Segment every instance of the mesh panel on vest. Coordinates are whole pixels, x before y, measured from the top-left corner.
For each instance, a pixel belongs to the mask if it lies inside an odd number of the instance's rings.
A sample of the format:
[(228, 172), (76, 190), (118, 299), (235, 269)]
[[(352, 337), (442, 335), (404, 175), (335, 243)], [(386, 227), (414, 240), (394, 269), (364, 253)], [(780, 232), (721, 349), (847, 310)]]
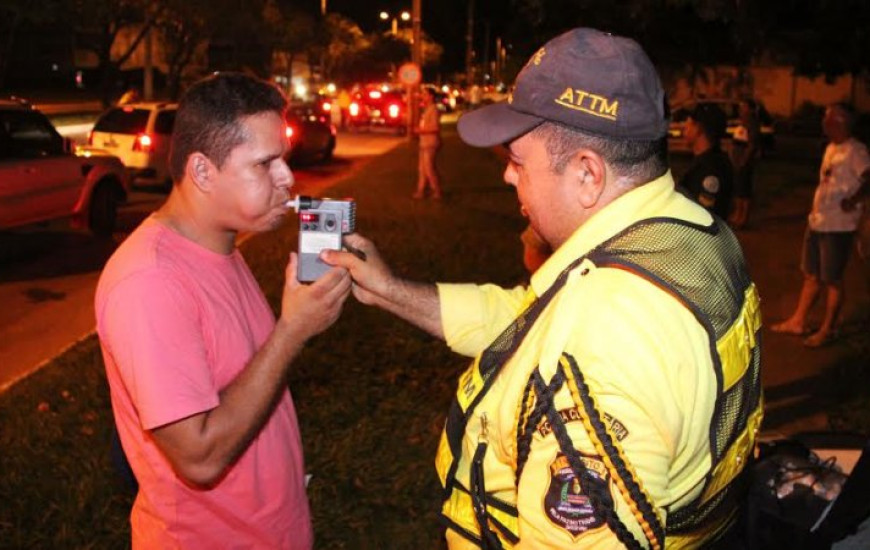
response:
[(597, 247), (589, 256), (594, 262), (600, 253), (609, 258), (604, 264), (622, 259), (642, 267), (668, 286), (673, 288), (708, 317), (718, 340), (732, 324), (743, 303), (745, 290), (750, 283), (741, 249), (735, 235), (718, 219), (708, 228), (671, 219), (653, 219), (636, 224)]
[[(716, 344), (730, 328), (741, 313), (747, 289), (751, 284), (742, 251), (734, 234), (721, 220), (714, 218), (714, 223), (708, 228), (673, 219), (646, 220), (630, 227), (599, 246), (588, 255), (598, 266), (619, 267), (636, 272), (677, 296), (694, 314), (710, 335), (710, 347), (720, 391), (711, 424), (710, 441), (712, 459), (715, 466), (738, 436), (745, 430), (751, 414), (759, 406), (761, 395), (760, 366), (760, 342), (752, 349), (749, 368), (731, 388), (723, 392), (722, 367)], [(669, 533), (689, 532), (733, 512), (743, 491), (742, 484), (736, 480), (705, 502), (697, 502), (669, 513), (667, 529)]]
[[(714, 218), (714, 222), (709, 228), (671, 219), (653, 219), (636, 224), (602, 244), (588, 256), (598, 265), (616, 264), (631, 269), (642, 269), (647, 277), (676, 292), (713, 337), (712, 348), (731, 326), (741, 311), (747, 287), (751, 284), (742, 251), (734, 234), (721, 220)], [(757, 346), (753, 351), (753, 376), (746, 376), (720, 399), (711, 429), (711, 443), (714, 461), (718, 461), (745, 425), (760, 394), (759, 354)], [(718, 355), (711, 349), (718, 369)]]
[(696, 507), (690, 506), (671, 512), (667, 519), (667, 533), (676, 535), (693, 531), (699, 525), (724, 519), (724, 515), (728, 514), (739, 508), (745, 496), (746, 486), (746, 475), (743, 475), (749, 470), (745, 470), (743, 474), (708, 501)]

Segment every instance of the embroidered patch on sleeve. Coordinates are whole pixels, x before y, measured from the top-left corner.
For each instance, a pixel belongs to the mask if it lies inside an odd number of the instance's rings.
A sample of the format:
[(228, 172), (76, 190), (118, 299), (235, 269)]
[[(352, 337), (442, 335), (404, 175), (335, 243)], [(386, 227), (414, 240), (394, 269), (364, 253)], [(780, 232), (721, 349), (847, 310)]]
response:
[[(548, 489), (544, 499), (544, 510), (547, 517), (553, 524), (567, 531), (575, 538), (588, 531), (603, 526), (605, 521), (596, 513), (588, 496), (584, 494), (579, 480), (574, 474), (564, 454), (559, 453), (550, 465), (550, 479)], [(609, 478), (604, 462), (595, 456), (582, 455), (581, 459), (594, 480), (594, 484), (603, 490), (609, 490)]]
[[(604, 413), (604, 417), (617, 441), (621, 441), (629, 435), (629, 431), (621, 421), (608, 413)], [(559, 410), (559, 415), (565, 424), (582, 421), (582, 417), (577, 407), (570, 408)], [(552, 429), (548, 420), (545, 416), (538, 424), (536, 429), (540, 437), (545, 437), (552, 433)]]

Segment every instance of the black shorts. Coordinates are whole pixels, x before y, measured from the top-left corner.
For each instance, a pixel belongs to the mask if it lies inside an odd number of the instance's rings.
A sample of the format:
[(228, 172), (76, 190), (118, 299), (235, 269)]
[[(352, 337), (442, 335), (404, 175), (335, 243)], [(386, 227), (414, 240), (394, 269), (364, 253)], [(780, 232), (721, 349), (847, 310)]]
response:
[(837, 283), (842, 281), (850, 255), (855, 232), (816, 232), (808, 229), (805, 235), (801, 266), (803, 271), (808, 275), (816, 277), (824, 283)]

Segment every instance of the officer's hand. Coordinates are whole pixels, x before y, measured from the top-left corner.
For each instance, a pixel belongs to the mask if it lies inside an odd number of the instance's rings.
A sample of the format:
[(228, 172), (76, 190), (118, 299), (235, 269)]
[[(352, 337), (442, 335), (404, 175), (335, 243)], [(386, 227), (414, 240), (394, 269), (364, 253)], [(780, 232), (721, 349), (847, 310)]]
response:
[(328, 264), (346, 269), (353, 279), (353, 294), (361, 302), (368, 305), (380, 305), (385, 301), (389, 301), (389, 294), (394, 278), (390, 269), (383, 260), (375, 246), (371, 241), (357, 234), (349, 234), (344, 237), (344, 245), (354, 252), (324, 250), (319, 257)]
[(297, 269), (298, 257), (296, 253), (291, 252), (289, 261), (285, 271), (285, 283), (283, 293), (280, 322), (286, 325), (297, 335), (306, 340), (327, 329), (338, 319), (344, 302), (350, 293), (352, 283), (350, 275), (346, 269), (339, 267), (334, 267), (311, 284), (301, 284), (297, 278)]

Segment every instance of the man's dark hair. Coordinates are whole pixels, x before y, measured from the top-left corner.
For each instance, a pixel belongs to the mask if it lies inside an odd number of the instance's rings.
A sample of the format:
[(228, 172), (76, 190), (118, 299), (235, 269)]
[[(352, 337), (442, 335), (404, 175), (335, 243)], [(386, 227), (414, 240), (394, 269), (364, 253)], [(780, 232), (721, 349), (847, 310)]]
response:
[(550, 167), (553, 172), (561, 174), (577, 150), (583, 148), (588, 148), (598, 153), (615, 171), (617, 176), (636, 186), (653, 180), (664, 174), (668, 170), (666, 136), (655, 140), (644, 141), (607, 138), (594, 135), (553, 122), (544, 122), (531, 131), (537, 138), (544, 139), (550, 160)]
[(851, 103), (843, 101), (832, 103), (831, 106), (839, 110), (844, 115), (844, 121), (847, 131), (851, 134), (854, 130), (857, 114), (855, 108)]
[(169, 155), (169, 170), (174, 181), (178, 182), (183, 178), (186, 162), (192, 153), (201, 152), (220, 168), (234, 148), (245, 141), (247, 137), (240, 120), (244, 117), (270, 111), (283, 115), (287, 102), (284, 96), (276, 87), (264, 80), (238, 73), (219, 73), (203, 79), (191, 86), (180, 101), (172, 136)]
[(727, 128), (727, 115), (719, 106), (714, 103), (702, 103), (697, 105), (693, 111), (689, 113), (689, 117), (696, 122), (703, 132), (714, 146), (718, 146), (721, 139), (725, 136)]

